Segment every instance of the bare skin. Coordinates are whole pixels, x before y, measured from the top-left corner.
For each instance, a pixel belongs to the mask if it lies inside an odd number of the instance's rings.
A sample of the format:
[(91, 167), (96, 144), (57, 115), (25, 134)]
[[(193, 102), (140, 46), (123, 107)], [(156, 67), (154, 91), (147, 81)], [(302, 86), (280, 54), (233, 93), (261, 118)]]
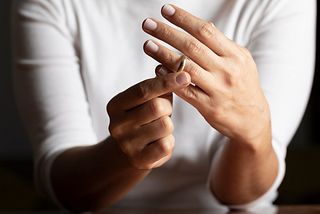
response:
[[(248, 50), (228, 39), (211, 24), (199, 19), (177, 7), (166, 6), (162, 8), (162, 15), (173, 24), (187, 31), (189, 35), (175, 29), (155, 19), (148, 19), (142, 24), (145, 32), (165, 42), (179, 50), (191, 59), (187, 61), (184, 72), (174, 73), (169, 72), (178, 68), (181, 56), (154, 41), (147, 41), (144, 46), (145, 52), (163, 65), (155, 69), (158, 77), (139, 83), (114, 97), (108, 104), (107, 109), (110, 119), (109, 131), (112, 135), (95, 146), (72, 148), (56, 158), (52, 168), (52, 181), (55, 192), (62, 204), (73, 211), (100, 211), (113, 204), (119, 200), (148, 174), (152, 169), (160, 166), (170, 159), (174, 148), (173, 125), (170, 116), (172, 112), (172, 91), (196, 108), (211, 126), (229, 139), (216, 163), (211, 180), (211, 190), (221, 202), (228, 204), (240, 204), (247, 203), (259, 197), (267, 191), (275, 180), (278, 170), (278, 161), (271, 144), (271, 127), (269, 106), (261, 89), (256, 66)], [(191, 80), (196, 85), (190, 85)]]
[[(182, 89), (174, 90), (176, 94), (196, 108), (211, 126), (230, 139), (224, 149), (211, 179), (211, 191), (225, 204), (241, 204), (250, 202), (265, 193), (272, 185), (277, 175), (278, 169), (278, 160), (271, 144), (271, 127), (269, 106), (260, 86), (257, 69), (250, 52), (227, 38), (210, 23), (204, 21), (174, 6), (167, 6), (162, 7), (162, 15), (173, 24), (183, 29), (191, 35), (186, 34), (154, 19), (146, 19), (143, 25), (145, 32), (169, 44), (189, 57), (193, 61), (188, 61), (184, 70), (190, 75), (194, 84)], [(180, 59), (179, 55), (154, 41), (148, 41), (145, 45), (145, 52), (150, 56), (171, 70), (175, 70)], [(157, 49), (148, 47), (151, 42), (159, 47)]]
[(152, 168), (158, 167), (170, 159), (173, 151), (175, 141), (172, 133), (174, 127), (170, 117), (172, 113), (172, 90), (185, 87), (190, 83), (190, 76), (184, 72), (180, 72), (147, 80), (137, 84), (117, 95), (108, 103), (107, 110), (111, 121), (109, 127), (111, 136), (94, 146), (73, 148), (66, 151), (56, 158), (52, 167), (52, 181), (55, 193), (63, 205), (72, 211), (76, 212), (87, 211), (100, 211), (113, 204), (119, 200), (148, 174)]

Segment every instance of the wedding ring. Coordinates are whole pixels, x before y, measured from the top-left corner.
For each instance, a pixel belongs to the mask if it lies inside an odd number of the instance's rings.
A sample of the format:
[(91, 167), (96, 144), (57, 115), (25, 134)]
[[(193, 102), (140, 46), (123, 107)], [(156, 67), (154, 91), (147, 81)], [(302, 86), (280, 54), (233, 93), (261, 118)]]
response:
[(184, 54), (181, 59), (180, 64), (177, 70), (177, 72), (179, 72), (183, 71), (186, 64), (187, 58)]

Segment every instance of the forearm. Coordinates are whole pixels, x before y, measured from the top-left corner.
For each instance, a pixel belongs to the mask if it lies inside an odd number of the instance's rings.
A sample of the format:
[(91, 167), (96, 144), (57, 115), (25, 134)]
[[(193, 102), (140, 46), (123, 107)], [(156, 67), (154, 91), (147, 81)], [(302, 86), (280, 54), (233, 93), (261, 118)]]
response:
[(153, 78), (140, 82), (115, 96), (109, 102), (106, 109), (110, 118), (109, 130), (111, 137), (96, 145), (87, 147), (79, 147), (68, 150), (60, 155), (55, 161), (52, 167), (52, 181), (54, 190), (58, 198), (64, 206), (74, 211), (98, 211), (102, 210), (118, 201), (146, 176), (147, 176), (151, 169), (158, 167), (165, 163), (172, 156), (175, 140), (172, 134), (173, 130), (173, 124), (170, 117), (172, 113), (172, 92), (174, 89), (188, 86), (190, 82), (190, 77), (186, 82), (176, 81), (178, 75), (189, 76), (185, 73), (179, 73)]
[(278, 174), (278, 160), (271, 143), (271, 138), (266, 135), (263, 141), (253, 146), (246, 145), (230, 140), (226, 143), (216, 164), (211, 177), (211, 190), (222, 203), (235, 205), (248, 203), (263, 195), (273, 184)]
[(58, 199), (65, 207), (73, 211), (97, 211), (105, 209), (118, 201), (148, 174), (151, 170), (140, 170), (133, 167), (129, 162), (125, 154), (120, 149), (114, 138), (110, 137), (97, 145), (86, 147), (79, 147), (70, 149), (58, 156), (53, 164), (51, 173), (53, 188)]

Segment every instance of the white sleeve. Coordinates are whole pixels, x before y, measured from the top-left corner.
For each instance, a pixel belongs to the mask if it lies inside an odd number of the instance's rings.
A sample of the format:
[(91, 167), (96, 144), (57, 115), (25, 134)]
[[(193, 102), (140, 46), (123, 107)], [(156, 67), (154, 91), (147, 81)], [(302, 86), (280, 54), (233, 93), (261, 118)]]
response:
[(91, 145), (97, 142), (97, 138), (93, 129), (92, 124), (89, 107), (87, 101), (81, 74), (80, 67), (79, 57), (75, 47), (76, 41), (66, 25), (67, 19), (63, 12), (63, 2), (59, 0), (28, 0), (20, 1), (13, 1), (12, 16), (13, 75), (18, 108), (33, 149), (35, 169), (35, 179), (36, 185), (40, 192), (43, 196), (57, 202), (51, 186), (50, 176), (51, 166), (55, 158), (64, 151), (69, 148), (78, 146)]
[[(237, 209), (251, 209), (271, 204), (277, 195), (277, 190), (283, 179), (285, 172), (285, 164), (286, 148), (291, 140), (299, 125), (307, 105), (311, 90), (313, 80), (315, 59), (316, 0), (285, 0), (279, 1), (270, 1), (270, 3), (252, 34), (248, 48), (251, 53), (257, 65), (260, 79), (260, 83), (270, 107), (272, 128), (272, 144), (278, 159), (279, 165), (279, 169), (277, 177), (270, 189), (263, 195), (251, 203), (240, 205), (231, 205), (227, 207)], [(213, 158), (211, 170), (218, 159), (224, 143), (221, 143), (221, 147)]]

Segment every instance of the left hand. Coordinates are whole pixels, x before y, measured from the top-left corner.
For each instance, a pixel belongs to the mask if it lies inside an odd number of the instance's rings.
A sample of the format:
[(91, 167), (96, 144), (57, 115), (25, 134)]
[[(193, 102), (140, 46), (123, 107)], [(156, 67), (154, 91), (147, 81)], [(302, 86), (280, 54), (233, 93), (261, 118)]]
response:
[[(228, 137), (233, 141), (243, 144), (251, 145), (263, 142), (262, 138), (271, 137), (270, 113), (268, 103), (260, 86), (258, 73), (256, 65), (249, 51), (227, 38), (210, 23), (202, 20), (173, 5), (165, 5), (162, 9), (162, 15), (169, 21), (175, 25), (185, 30), (189, 35), (167, 25), (155, 19), (146, 19), (143, 24), (144, 31), (153, 36), (167, 43), (188, 56), (192, 60), (188, 60), (184, 71), (190, 74), (192, 82), (196, 85), (190, 85), (186, 88), (180, 89), (174, 91), (177, 95), (195, 107), (202, 115), (210, 125), (222, 134)], [(177, 70), (180, 62), (181, 56), (156, 42), (149, 40), (144, 44), (144, 49), (147, 54), (171, 70)]]

